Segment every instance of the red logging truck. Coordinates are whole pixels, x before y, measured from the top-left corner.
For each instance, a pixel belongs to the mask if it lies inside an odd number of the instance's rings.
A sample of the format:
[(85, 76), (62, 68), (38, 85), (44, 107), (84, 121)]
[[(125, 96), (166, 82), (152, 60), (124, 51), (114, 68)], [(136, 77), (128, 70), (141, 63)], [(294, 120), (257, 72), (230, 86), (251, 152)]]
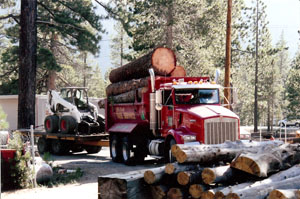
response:
[(208, 144), (215, 144), (222, 143), (227, 140), (233, 141), (239, 139), (239, 118), (236, 114), (222, 106), (220, 100), (220, 90), (221, 86), (212, 81), (207, 77), (155, 77), (154, 72), (150, 69), (150, 77), (148, 81), (148, 90), (140, 96), (136, 94), (134, 103), (115, 103), (109, 99), (106, 101), (105, 106), (106, 115), (105, 120), (106, 130), (109, 134), (110, 148), (110, 154), (113, 161), (128, 163), (132, 160), (141, 161), (148, 155), (160, 156), (172, 160), (170, 149), (172, 145), (193, 142)]

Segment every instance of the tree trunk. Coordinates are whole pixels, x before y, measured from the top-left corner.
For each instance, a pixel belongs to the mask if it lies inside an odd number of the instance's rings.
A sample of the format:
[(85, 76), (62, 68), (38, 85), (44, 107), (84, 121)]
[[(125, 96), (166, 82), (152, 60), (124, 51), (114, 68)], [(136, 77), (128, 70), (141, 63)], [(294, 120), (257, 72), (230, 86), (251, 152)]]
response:
[(56, 71), (52, 70), (49, 70), (48, 74), (47, 87), (48, 90), (56, 90), (56, 82), (55, 84), (57, 76)]
[(177, 176), (177, 180), (180, 185), (184, 185), (193, 184), (202, 183), (202, 179), (201, 176), (202, 170), (196, 170), (192, 171), (185, 171), (179, 172)]
[(229, 165), (225, 166), (223, 166), (212, 168), (205, 168), (201, 174), (203, 182), (206, 184), (208, 184), (224, 182), (228, 181), (233, 175), (232, 169), (231, 169)]
[(137, 101), (141, 100), (143, 94), (147, 92), (148, 88), (149, 87), (142, 87), (144, 88), (139, 88), (136, 90), (134, 90), (124, 93), (114, 96), (107, 97), (110, 102), (117, 103), (134, 103), (136, 98), (137, 98)]
[(174, 69), (176, 65), (176, 59), (175, 55), (173, 51), (167, 48), (157, 48), (152, 52), (137, 59), (125, 65), (118, 68), (114, 69), (110, 72), (109, 78), (112, 83), (129, 80), (132, 79), (136, 79), (146, 77), (150, 75), (148, 69), (153, 68), (156, 75), (163, 75), (161, 76), (169, 75)]
[(300, 151), (297, 145), (286, 144), (276, 148), (268, 147), (262, 151), (255, 153), (249, 153), (241, 154), (236, 158), (235, 158), (231, 164), (231, 167), (238, 169), (256, 176), (261, 177), (267, 177), (269, 173), (275, 172), (280, 170), (285, 169), (290, 166), (300, 162)]
[(18, 82), (19, 86), (18, 107), (18, 128), (30, 128), (30, 125), (35, 125), (35, 99), (36, 85), (37, 47), (37, 28), (36, 24), (37, 14), (37, 0), (21, 0), (21, 6), (20, 27), (21, 25), (20, 34), (20, 44), (19, 42), (20, 50), (20, 55), (19, 78)]
[(203, 192), (206, 190), (206, 187), (202, 186), (204, 185), (198, 184), (194, 184), (189, 187), (189, 192), (190, 194), (194, 199), (202, 197)]
[(147, 184), (153, 184), (159, 182), (162, 178), (164, 174), (165, 176), (165, 166), (161, 166), (163, 167), (156, 168), (149, 170), (145, 171), (144, 175), (144, 179)]
[(183, 165), (176, 163), (168, 163), (165, 167), (165, 173), (170, 174), (176, 174), (182, 171), (188, 171), (193, 170), (200, 169), (199, 166), (195, 165)]
[(181, 66), (176, 66), (174, 70), (173, 71), (172, 73), (171, 71), (171, 77), (185, 77), (186, 76), (186, 72), (184, 68)]
[(274, 189), (299, 189), (300, 187), (300, 176), (295, 176), (297, 177), (290, 178), (280, 181), (266, 181), (269, 183), (262, 183), (258, 186), (252, 186), (246, 189), (240, 190), (232, 190), (232, 193), (230, 193), (225, 197), (229, 199), (235, 198), (240, 199), (238, 198), (249, 199), (254, 199), (252, 198), (260, 199), (264, 199), (268, 194), (270, 192)]
[(143, 87), (147, 87), (148, 85), (148, 77), (145, 78), (137, 79), (128, 80), (128, 81), (119, 82), (111, 84), (106, 87), (106, 92), (107, 96), (113, 96), (128, 92), (132, 90), (134, 90)]
[(137, 170), (139, 171), (135, 171), (124, 173), (119, 173), (102, 176), (98, 177), (98, 199), (110, 199), (112, 198), (117, 199), (121, 199), (125, 198), (130, 199), (136, 199), (145, 198), (150, 199), (151, 197), (150, 188), (147, 186), (145, 186), (144, 179), (144, 172), (147, 170)]
[(275, 182), (280, 182), (291, 178), (298, 177), (300, 174), (300, 165), (298, 164), (289, 169), (285, 170), (275, 174), (264, 180), (255, 182), (249, 182), (243, 183), (233, 186), (227, 187), (216, 192), (215, 197), (218, 198), (222, 198), (222, 197), (227, 195), (232, 192), (242, 192), (245, 190), (251, 189), (256, 187), (260, 187), (268, 184), (272, 185)]
[(300, 199), (300, 190), (296, 189), (285, 189), (287, 190), (280, 189), (276, 189), (272, 191), (269, 194), (267, 199)]

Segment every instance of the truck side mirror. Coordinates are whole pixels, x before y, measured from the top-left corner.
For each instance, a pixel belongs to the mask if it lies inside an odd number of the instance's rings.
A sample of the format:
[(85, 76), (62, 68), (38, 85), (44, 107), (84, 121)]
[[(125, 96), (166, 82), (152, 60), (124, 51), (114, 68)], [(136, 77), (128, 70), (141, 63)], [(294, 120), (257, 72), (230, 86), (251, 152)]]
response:
[(160, 111), (162, 108), (162, 91), (160, 90), (156, 90), (156, 93), (155, 97), (156, 95), (155, 103), (155, 107), (157, 111)]

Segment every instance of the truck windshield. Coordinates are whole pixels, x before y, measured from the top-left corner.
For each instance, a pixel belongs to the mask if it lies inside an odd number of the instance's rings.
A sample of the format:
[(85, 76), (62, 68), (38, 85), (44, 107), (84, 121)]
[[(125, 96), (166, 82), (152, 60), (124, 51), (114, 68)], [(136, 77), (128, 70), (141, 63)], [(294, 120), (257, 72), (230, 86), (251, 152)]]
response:
[(219, 102), (219, 93), (218, 89), (175, 89), (175, 98), (176, 104), (218, 104)]

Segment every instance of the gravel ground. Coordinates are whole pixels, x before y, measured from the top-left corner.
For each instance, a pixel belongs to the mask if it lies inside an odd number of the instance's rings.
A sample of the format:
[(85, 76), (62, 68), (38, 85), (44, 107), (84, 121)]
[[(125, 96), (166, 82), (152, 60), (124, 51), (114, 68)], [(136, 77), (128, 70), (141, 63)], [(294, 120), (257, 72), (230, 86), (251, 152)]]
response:
[(79, 199), (87, 198), (90, 199), (94, 198), (97, 199), (98, 197), (98, 185), (97, 180), (98, 176), (105, 175), (113, 173), (123, 173), (127, 172), (141, 169), (152, 168), (161, 165), (155, 160), (147, 158), (144, 165), (130, 166), (125, 165), (112, 162), (109, 156), (109, 148), (104, 148), (97, 154), (89, 155), (84, 152), (66, 156), (52, 156), (54, 160), (54, 165), (59, 165), (64, 168), (71, 169), (81, 168), (83, 175), (78, 182), (74, 184), (62, 185), (56, 187), (50, 188), (44, 187), (40, 187), (32, 189), (25, 189), (5, 192), (1, 194), (1, 199), (58, 199), (62, 198)]

